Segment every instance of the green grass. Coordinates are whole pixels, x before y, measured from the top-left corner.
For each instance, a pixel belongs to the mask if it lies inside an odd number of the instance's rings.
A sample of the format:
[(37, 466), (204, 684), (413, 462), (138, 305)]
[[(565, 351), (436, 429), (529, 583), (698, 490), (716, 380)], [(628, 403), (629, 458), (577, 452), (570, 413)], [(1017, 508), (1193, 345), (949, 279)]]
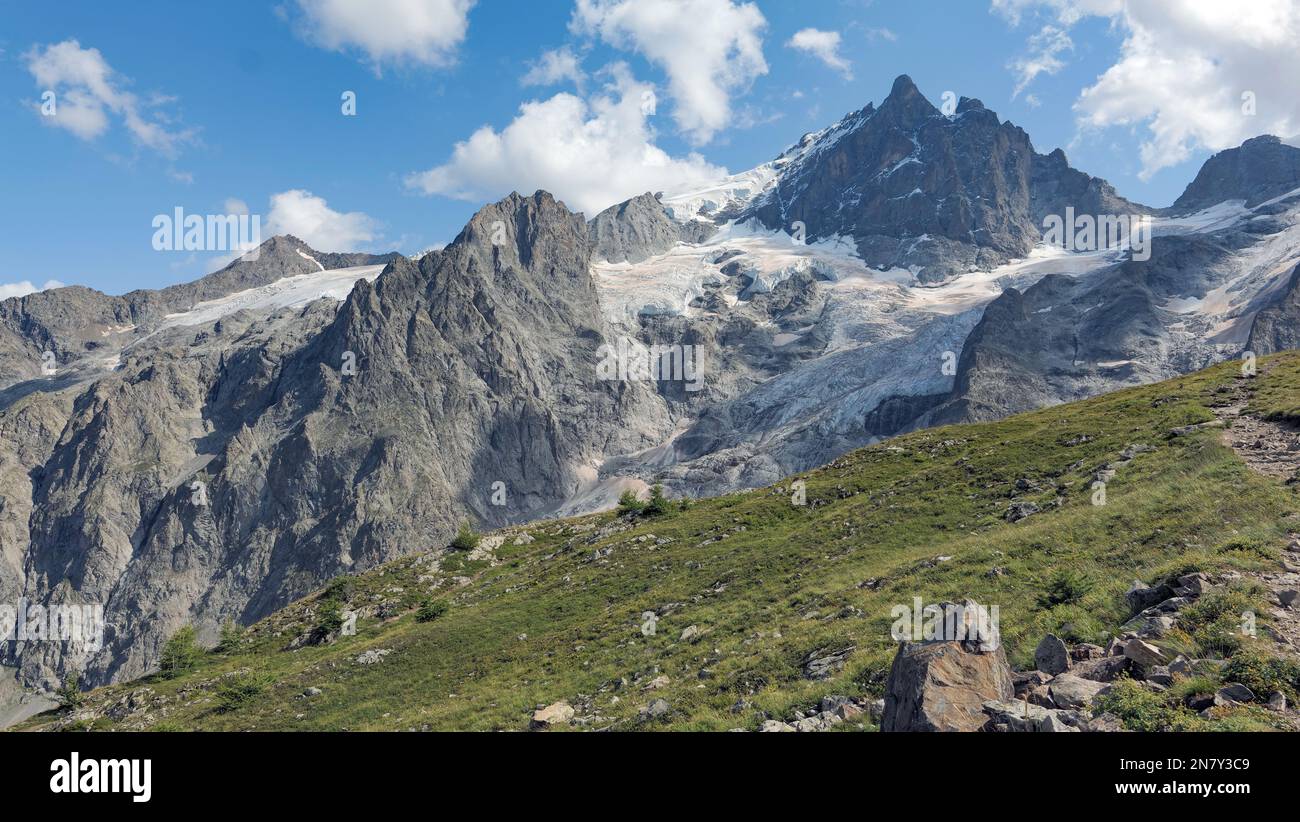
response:
[[(120, 726), (177, 729), (523, 730), (535, 706), (568, 699), (596, 727), (702, 730), (757, 727), (764, 715), (785, 720), (826, 694), (880, 695), (893, 654), (890, 609), (920, 596), (926, 604), (969, 597), (999, 608), (1003, 640), (1014, 666), (1030, 667), (1035, 644), (1049, 630), (1074, 641), (1105, 642), (1130, 616), (1122, 597), (1134, 577), (1147, 581), (1195, 570), (1271, 568), (1300, 507), (1292, 490), (1253, 473), (1208, 430), (1170, 439), (1170, 428), (1208, 421), (1239, 369), (1230, 363), (1191, 376), (989, 423), (926, 430), (863, 449), (805, 475), (807, 506), (792, 505), (789, 484), (667, 508), (661, 515), (625, 520), (612, 513), (518, 528), (495, 553), (496, 563), (439, 552), (408, 557), (351, 577), (248, 628), (235, 653), (209, 654), (196, 669), (171, 680), (155, 678), (89, 693), (89, 703), (107, 704), (144, 687), (149, 708)], [(1261, 361), (1257, 396), (1270, 407), (1300, 406), (1300, 356), (1287, 354)], [(339, 607), (384, 607), (391, 616), (362, 615), (356, 635), (319, 646), (292, 642)], [(1136, 725), (1203, 727), (1207, 721), (1123, 689), (1115, 699)], [(1133, 442), (1155, 447), (1122, 468), (1107, 486), (1105, 506), (1092, 505), (1092, 474)], [(800, 665), (811, 651), (855, 647), (843, 670), (824, 682), (804, 679)], [(1221, 619), (1206, 606), (1205, 620), (1181, 640), (1193, 646), (1217, 641)], [(637, 712), (658, 696), (672, 704), (667, 720), (640, 725)], [(1013, 499), (1035, 502), (1043, 511), (1012, 525), (1002, 516)], [(1243, 708), (1211, 723), (1242, 728), (1268, 725)], [(353, 659), (368, 649), (391, 649), (380, 663), (362, 666)], [(419, 622), (416, 610), (435, 602), (447, 608), (438, 618)], [(660, 614), (654, 636), (642, 635), (643, 611)], [(260, 677), (231, 700), (231, 677)], [(695, 642), (679, 642), (681, 631), (694, 624), (702, 634)], [(649, 691), (649, 682), (664, 675), (669, 684)], [(43, 714), (25, 727), (57, 721)], [(515, 533), (535, 540), (514, 546)]]

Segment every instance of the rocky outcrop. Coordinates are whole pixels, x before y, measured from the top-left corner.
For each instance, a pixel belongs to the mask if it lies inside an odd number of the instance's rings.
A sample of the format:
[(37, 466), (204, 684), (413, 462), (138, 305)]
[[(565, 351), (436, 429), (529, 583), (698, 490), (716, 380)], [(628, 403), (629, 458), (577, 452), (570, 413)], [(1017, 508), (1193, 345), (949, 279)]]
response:
[(1292, 270), (1281, 291), (1272, 303), (1258, 312), (1253, 321), (1246, 349), (1260, 356), (1300, 347), (1300, 265), (1296, 265)]
[[(104, 359), (115, 361), (119, 352), (147, 335), (151, 325), (171, 313), (187, 311), (197, 303), (269, 284), (285, 278), (352, 266), (384, 264), (396, 258), (399, 254), (329, 253), (316, 251), (295, 237), (286, 235), (269, 238), (251, 253), (198, 280), (156, 290), (142, 289), (115, 297), (80, 285), (58, 288), (0, 301), (0, 390), (20, 381), (46, 376), (44, 354), (48, 351), (55, 356), (49, 364), (58, 370), (60, 377), (41, 386), (27, 385), (26, 391), (65, 387), (77, 378), (88, 379), (102, 375)], [(16, 392), (0, 392), (0, 407), (15, 396)]]
[(987, 701), (1008, 701), (1014, 694), (1010, 670), (1001, 644), (992, 637), (983, 642), (955, 639), (901, 643), (894, 659), (886, 685), (881, 730), (888, 732), (934, 731), (977, 731), (987, 722), (983, 706)]
[(1198, 173), (1170, 209), (1175, 213), (1184, 213), (1205, 208), (1230, 200), (1244, 200), (1248, 208), (1300, 188), (1300, 149), (1284, 143), (1276, 136), (1265, 135), (1247, 140), (1240, 146), (1219, 152), (1204, 163)]
[(589, 229), (594, 257), (614, 263), (627, 262), (636, 263), (667, 251), (688, 236), (697, 236), (697, 229), (679, 224), (668, 215), (659, 200), (652, 193), (646, 193), (604, 210), (589, 222)]

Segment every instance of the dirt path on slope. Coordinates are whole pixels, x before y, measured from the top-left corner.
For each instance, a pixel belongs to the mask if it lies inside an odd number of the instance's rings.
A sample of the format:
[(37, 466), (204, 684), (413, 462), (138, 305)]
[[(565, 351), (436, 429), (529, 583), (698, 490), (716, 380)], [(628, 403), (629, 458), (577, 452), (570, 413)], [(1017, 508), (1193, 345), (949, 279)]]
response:
[(1268, 476), (1290, 483), (1300, 477), (1300, 426), (1293, 423), (1266, 420), (1244, 413), (1250, 397), (1250, 378), (1237, 377), (1230, 404), (1212, 410), (1225, 427), (1219, 441), (1231, 448), (1253, 469)]
[[(1264, 420), (1245, 412), (1252, 392), (1254, 379), (1239, 376), (1234, 382), (1229, 404), (1212, 410), (1225, 427), (1219, 440), (1234, 451), (1253, 470), (1287, 484), (1300, 480), (1300, 427), (1292, 423)], [(1275, 572), (1250, 573), (1245, 576), (1256, 580), (1271, 592), (1269, 634), (1292, 654), (1300, 654), (1300, 600), (1292, 599), (1290, 593), (1300, 589), (1300, 532), (1291, 532), (1289, 543), (1282, 555), (1281, 568)], [(1290, 607), (1282, 604), (1290, 600)]]

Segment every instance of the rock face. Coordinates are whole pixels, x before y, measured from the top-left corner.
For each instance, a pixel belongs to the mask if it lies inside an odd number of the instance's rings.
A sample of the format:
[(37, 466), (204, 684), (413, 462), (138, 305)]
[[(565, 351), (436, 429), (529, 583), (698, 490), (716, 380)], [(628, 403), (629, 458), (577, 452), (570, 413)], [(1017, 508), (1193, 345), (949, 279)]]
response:
[(956, 640), (924, 643), (903, 642), (896, 654), (886, 686), (885, 705), (881, 729), (888, 732), (927, 731), (977, 731), (988, 721), (983, 706), (987, 701), (1009, 701), (1013, 696), (1011, 673), (1002, 646), (991, 652), (968, 651)]
[(1258, 312), (1254, 319), (1246, 349), (1260, 356), (1300, 347), (1300, 264), (1292, 269), (1283, 289), (1274, 302)]
[(40, 376), (44, 351), (55, 353), (55, 365), (64, 373), (82, 358), (106, 356), (133, 339), (130, 332), (170, 313), (189, 310), (198, 302), (215, 299), (289, 277), (314, 273), (326, 268), (332, 269), (387, 263), (401, 255), (342, 254), (318, 252), (296, 238), (287, 235), (270, 238), (258, 247), (255, 260), (248, 255), (196, 281), (156, 290), (137, 290), (117, 297), (79, 286), (48, 290), (0, 302), (0, 389), (16, 381)]
[(1175, 202), (1170, 210), (1180, 213), (1206, 208), (1228, 200), (1241, 199), (1250, 207), (1300, 188), (1300, 149), (1283, 143), (1277, 136), (1266, 135), (1246, 140), (1241, 146), (1220, 152), (1206, 161), (1193, 181)]
[(1026, 132), (1002, 121), (977, 100), (961, 98), (952, 117), (944, 115), (923, 96), (909, 76), (897, 77), (889, 95), (877, 109), (869, 105), (827, 130), (809, 137), (783, 157), (779, 182), (740, 215), (790, 233), (795, 222), (804, 224), (810, 240), (836, 236), (852, 237), (868, 265), (919, 269), (918, 278), (929, 283), (972, 270), (987, 270), (1026, 253), (1041, 239), (1043, 215), (1063, 212), (1065, 205), (1093, 213), (1128, 213), (1141, 209), (1120, 199), (1108, 184), (1071, 169), (1059, 150), (1045, 157), (1036, 154)]
[(682, 240), (692, 237), (693, 230), (674, 221), (666, 212), (659, 200), (652, 193), (646, 193), (604, 210), (588, 224), (594, 256), (612, 263), (627, 262), (640, 262), (652, 256), (666, 252)]

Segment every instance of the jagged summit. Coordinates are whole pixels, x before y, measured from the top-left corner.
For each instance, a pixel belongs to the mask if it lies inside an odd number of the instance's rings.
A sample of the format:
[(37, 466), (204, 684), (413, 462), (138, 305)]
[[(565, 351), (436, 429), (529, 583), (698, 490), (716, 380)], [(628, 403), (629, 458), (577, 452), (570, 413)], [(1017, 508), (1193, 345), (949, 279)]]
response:
[(972, 270), (987, 270), (1024, 255), (1041, 239), (1041, 214), (1070, 205), (1080, 212), (1097, 212), (1124, 203), (1106, 183), (1071, 169), (1062, 154), (1044, 158), (1036, 153), (1026, 133), (971, 98), (962, 98), (955, 116), (945, 117), (905, 74), (900, 76), (879, 108), (865, 107), (824, 132), (805, 138), (775, 163), (775, 180), (738, 215), (774, 229), (790, 231), (793, 224), (802, 223), (810, 239), (851, 236), (864, 260), (873, 267), (910, 269), (922, 281), (937, 282)]

